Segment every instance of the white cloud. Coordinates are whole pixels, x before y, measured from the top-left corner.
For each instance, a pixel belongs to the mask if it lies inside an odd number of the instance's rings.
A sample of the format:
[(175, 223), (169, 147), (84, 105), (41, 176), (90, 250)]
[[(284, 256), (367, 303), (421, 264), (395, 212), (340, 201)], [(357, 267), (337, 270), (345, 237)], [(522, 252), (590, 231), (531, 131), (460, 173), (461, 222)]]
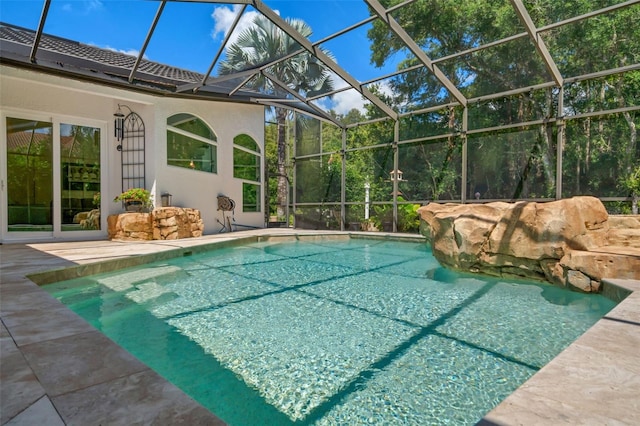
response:
[(364, 112), (364, 106), (366, 102), (363, 97), (358, 91), (353, 89), (346, 91), (335, 94), (330, 102), (333, 104), (332, 108), (337, 114), (345, 115), (353, 109)]
[[(110, 48), (111, 47), (106, 47), (106, 49), (116, 52), (128, 55), (137, 57), (139, 55), (140, 51), (136, 49), (130, 49), (126, 50)], [(145, 58), (146, 60), (146, 56), (145, 54)]]
[[(242, 9), (241, 5), (233, 5), (232, 7), (226, 6), (220, 6), (215, 8), (212, 17), (214, 21), (214, 27), (211, 34), (214, 39), (226, 35), (230, 29), (237, 15)], [(241, 32), (251, 26), (255, 18), (261, 14), (255, 11), (249, 11), (244, 13), (231, 36), (227, 45), (234, 43)], [(280, 12), (274, 11), (278, 14)]]
[(90, 0), (84, 2), (85, 4), (85, 9), (88, 11), (100, 9), (104, 6), (103, 5), (102, 1), (98, 0)]
[(387, 81), (383, 81), (379, 83), (378, 82), (378, 87), (381, 93), (388, 96), (393, 97), (394, 93)]
[[(354, 109), (364, 113), (364, 106), (370, 102), (363, 97), (361, 93), (354, 89), (336, 93), (331, 100), (325, 99), (318, 103), (319, 105), (326, 109), (333, 109), (336, 113), (344, 115)], [(391, 88), (384, 82), (380, 82), (378, 90), (383, 94), (391, 96), (392, 92)]]
[(103, 6), (102, 0), (82, 0), (84, 1), (76, 2), (66, 3), (62, 5), (62, 10), (66, 12), (72, 12), (75, 10), (74, 5), (79, 7), (79, 12), (87, 14), (95, 10), (100, 10)]
[[(140, 51), (137, 49), (129, 49), (125, 50), (121, 49), (117, 49), (109, 46), (101, 46), (97, 44), (93, 43), (89, 42), (91, 43), (87, 43), (88, 45), (100, 48), (114, 52), (128, 55), (136, 57), (139, 55)], [(146, 55), (146, 53), (143, 57), (144, 59), (148, 59)]]

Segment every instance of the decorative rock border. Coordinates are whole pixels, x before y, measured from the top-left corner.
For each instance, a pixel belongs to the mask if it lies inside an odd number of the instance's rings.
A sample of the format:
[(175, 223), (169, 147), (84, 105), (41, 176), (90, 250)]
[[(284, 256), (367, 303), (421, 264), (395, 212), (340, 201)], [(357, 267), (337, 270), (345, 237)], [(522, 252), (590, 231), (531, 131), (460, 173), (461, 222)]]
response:
[(545, 203), (528, 202), (473, 204), (442, 204), (432, 203), (418, 209), (421, 219), (421, 231), (430, 241), (434, 255), (443, 266), (462, 271), (483, 273), (498, 276), (513, 276), (547, 281), (560, 286), (566, 286), (586, 292), (598, 292), (602, 278), (609, 277), (640, 279), (640, 216), (609, 217), (603, 204), (595, 197), (576, 197)]
[(199, 210), (189, 208), (171, 207), (156, 208), (148, 213), (125, 213), (109, 216), (107, 220), (108, 226), (108, 236), (110, 240), (172, 240), (186, 238), (199, 237), (203, 235), (204, 226)]

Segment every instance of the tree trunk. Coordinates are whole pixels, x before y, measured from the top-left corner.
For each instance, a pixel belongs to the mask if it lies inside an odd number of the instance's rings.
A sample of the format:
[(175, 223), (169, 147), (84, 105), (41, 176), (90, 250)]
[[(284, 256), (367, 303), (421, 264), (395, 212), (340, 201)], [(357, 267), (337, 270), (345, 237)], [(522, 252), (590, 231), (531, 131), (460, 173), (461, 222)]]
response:
[[(551, 126), (547, 125), (540, 128), (540, 135), (543, 142), (543, 146), (541, 149), (541, 160), (543, 164), (543, 170), (546, 182), (546, 191), (545, 196), (550, 197), (555, 194), (552, 188), (555, 188), (556, 180), (555, 165), (551, 159), (555, 157), (556, 151), (553, 142), (553, 130)], [(547, 111), (551, 111), (553, 99), (550, 88), (545, 94)], [(563, 173), (560, 169), (557, 173)]]
[(283, 109), (277, 109), (277, 127), (278, 131), (277, 138), (277, 171), (278, 175), (277, 196), (277, 215), (279, 220), (285, 217), (288, 189), (288, 184), (286, 164), (287, 159), (286, 156), (286, 125), (286, 111)]
[[(630, 174), (632, 171), (636, 151), (637, 137), (637, 127), (633, 116), (628, 111), (622, 112), (622, 114), (629, 128), (629, 142), (626, 147), (625, 154), (625, 161), (624, 168), (626, 173)], [(616, 92), (616, 99), (617, 97), (619, 107), (626, 107), (626, 102), (624, 94), (623, 78), (619, 78), (619, 79), (615, 86)]]

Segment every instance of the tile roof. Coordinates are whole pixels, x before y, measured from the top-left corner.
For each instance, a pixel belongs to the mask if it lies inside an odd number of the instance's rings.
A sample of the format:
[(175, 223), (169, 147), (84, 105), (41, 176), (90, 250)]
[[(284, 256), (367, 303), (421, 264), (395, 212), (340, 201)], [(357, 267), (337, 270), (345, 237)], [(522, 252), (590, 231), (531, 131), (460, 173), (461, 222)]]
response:
[[(0, 61), (56, 73), (83, 75), (88, 78), (105, 82), (125, 84), (134, 89), (152, 89), (176, 92), (177, 88), (186, 84), (200, 84), (205, 76), (199, 73), (142, 59), (136, 71), (133, 82), (129, 83), (128, 78), (135, 65), (137, 57), (126, 54), (54, 36), (43, 34), (39, 42), (35, 62), (30, 62), (30, 56), (35, 37), (35, 31), (0, 22)], [(229, 80), (228, 84), (216, 84), (208, 87), (209, 90), (203, 91), (203, 95), (226, 97), (235, 88), (235, 84)], [(258, 94), (244, 90), (237, 93), (232, 99), (240, 101)], [(188, 92), (181, 94), (188, 97)]]

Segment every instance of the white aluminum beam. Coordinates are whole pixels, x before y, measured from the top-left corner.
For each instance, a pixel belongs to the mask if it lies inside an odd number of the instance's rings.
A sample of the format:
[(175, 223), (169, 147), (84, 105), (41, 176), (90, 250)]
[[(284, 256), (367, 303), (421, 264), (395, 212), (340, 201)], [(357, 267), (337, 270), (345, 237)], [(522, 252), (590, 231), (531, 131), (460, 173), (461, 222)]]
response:
[(391, 31), (402, 40), (405, 45), (431, 72), (438, 80), (461, 105), (466, 106), (466, 98), (458, 89), (433, 62), (416, 42), (408, 34), (402, 27), (377, 0), (364, 0), (383, 22), (385, 22)]
[(517, 14), (524, 25), (528, 34), (535, 45), (536, 49), (541, 56), (547, 68), (553, 79), (558, 86), (562, 86), (563, 82), (563, 78), (555, 62), (551, 56), (544, 42), (538, 33), (538, 31), (527, 10), (521, 0), (510, 0)]
[(50, 0), (46, 0), (43, 6), (43, 9), (41, 14), (37, 32), (36, 32), (33, 43), (30, 55), (30, 61), (35, 64), (36, 60), (36, 55), (37, 51), (43, 31), (47, 16), (50, 5)]
[[(231, 36), (238, 24), (248, 5), (244, 4), (241, 9), (237, 14), (222, 43), (217, 53), (211, 63), (206, 74), (201, 81), (201, 85), (204, 86), (207, 80), (211, 74), (215, 65), (222, 54)], [(198, 90), (197, 86), (194, 90), (193, 88), (194, 92)]]
[(149, 42), (155, 30), (155, 28), (158, 22), (166, 3), (166, 0), (163, 0), (160, 4), (143, 45), (128, 78), (128, 82), (131, 83), (133, 82), (135, 72), (136, 72), (143, 57)]
[(326, 66), (360, 93), (391, 118), (397, 119), (398, 115), (396, 112), (365, 87), (362, 86), (357, 80), (341, 67), (330, 57), (318, 47), (313, 45), (309, 40), (301, 34), (260, 0), (253, 0), (253, 6), (255, 8), (297, 42), (307, 51), (311, 53), (315, 56)]
[(316, 106), (308, 102), (305, 98), (295, 91), (290, 88), (287, 84), (279, 80), (276, 76), (269, 73), (265, 71), (261, 72), (265, 77), (269, 78), (272, 82), (281, 88), (289, 93), (301, 102), (305, 104), (317, 112), (321, 116), (327, 120), (331, 121), (332, 123), (341, 128), (344, 128), (344, 125), (335, 118), (331, 116)]

